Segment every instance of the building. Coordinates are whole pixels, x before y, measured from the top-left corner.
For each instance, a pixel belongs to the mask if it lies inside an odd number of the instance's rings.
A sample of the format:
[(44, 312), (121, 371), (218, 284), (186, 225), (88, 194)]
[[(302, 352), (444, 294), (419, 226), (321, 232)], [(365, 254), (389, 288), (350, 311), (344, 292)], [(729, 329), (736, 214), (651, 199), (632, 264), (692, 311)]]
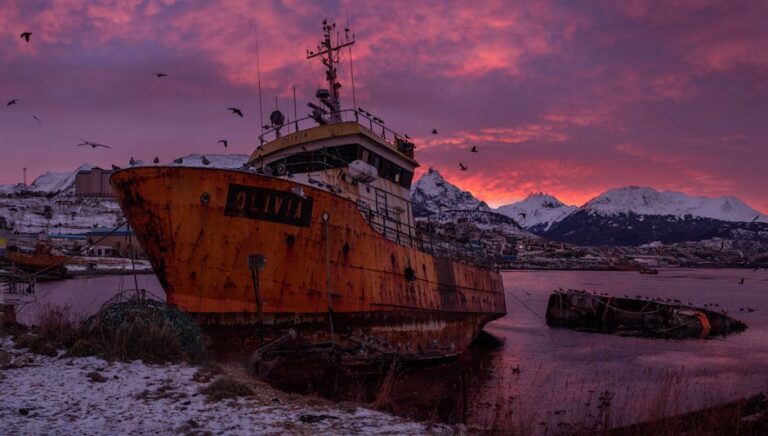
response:
[(114, 170), (105, 170), (98, 167), (94, 167), (89, 170), (82, 170), (77, 172), (75, 179), (75, 194), (79, 196), (98, 196), (113, 197), (114, 193), (109, 182), (110, 178)]
[(89, 247), (89, 254), (96, 256), (143, 257), (144, 254), (134, 233), (126, 224), (116, 229), (108, 228), (96, 228), (86, 233), (86, 242)]

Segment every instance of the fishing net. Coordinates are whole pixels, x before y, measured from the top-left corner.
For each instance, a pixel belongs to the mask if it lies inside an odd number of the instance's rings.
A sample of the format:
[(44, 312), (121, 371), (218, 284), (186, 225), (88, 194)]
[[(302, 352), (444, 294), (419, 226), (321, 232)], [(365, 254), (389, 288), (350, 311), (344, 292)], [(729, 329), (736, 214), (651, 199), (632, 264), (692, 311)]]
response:
[(85, 354), (96, 354), (107, 359), (128, 360), (140, 359), (152, 363), (159, 363), (181, 361), (199, 362), (205, 359), (207, 354), (201, 330), (189, 315), (166, 303), (156, 296), (142, 290), (130, 290), (122, 292), (103, 305), (99, 312), (86, 320), (83, 326), (82, 342), (77, 348)]

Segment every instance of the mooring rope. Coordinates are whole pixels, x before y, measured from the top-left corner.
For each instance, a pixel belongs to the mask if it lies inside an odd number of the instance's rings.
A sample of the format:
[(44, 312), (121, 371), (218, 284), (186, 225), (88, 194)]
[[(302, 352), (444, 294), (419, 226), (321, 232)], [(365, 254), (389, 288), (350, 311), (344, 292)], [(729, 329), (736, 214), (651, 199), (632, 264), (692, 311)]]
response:
[(524, 302), (508, 289), (505, 288), (504, 290), (524, 307), (541, 320), (546, 321), (545, 318), (540, 315), (534, 310), (531, 308)]

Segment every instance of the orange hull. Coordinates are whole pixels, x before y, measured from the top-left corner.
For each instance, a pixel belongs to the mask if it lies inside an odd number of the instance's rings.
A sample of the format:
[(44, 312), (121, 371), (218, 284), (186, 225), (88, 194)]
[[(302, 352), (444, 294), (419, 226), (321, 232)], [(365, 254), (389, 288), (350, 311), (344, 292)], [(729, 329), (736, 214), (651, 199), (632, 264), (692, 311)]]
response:
[[(62, 265), (66, 258), (64, 256), (41, 254), (30, 254), (15, 252), (9, 252), (5, 254), (9, 260), (20, 267), (30, 269), (38, 270), (48, 268), (54, 265)], [(64, 268), (62, 266), (57, 269)]]
[[(496, 271), (435, 256), (388, 240), (368, 223), (354, 202), (304, 184), (302, 198), (290, 191), (298, 185), (289, 180), (231, 170), (172, 167), (143, 167), (116, 171), (111, 180), (124, 213), (136, 233), (168, 297), (169, 302), (196, 316), (201, 323), (214, 327), (237, 326), (244, 331), (260, 322), (277, 332), (292, 327), (314, 338), (328, 336), (332, 321), (336, 333), (359, 332), (405, 354), (435, 352), (445, 355), (463, 351), (486, 323), (507, 313), (501, 275)], [(267, 260), (255, 280), (249, 265), (249, 255), (261, 255)]]

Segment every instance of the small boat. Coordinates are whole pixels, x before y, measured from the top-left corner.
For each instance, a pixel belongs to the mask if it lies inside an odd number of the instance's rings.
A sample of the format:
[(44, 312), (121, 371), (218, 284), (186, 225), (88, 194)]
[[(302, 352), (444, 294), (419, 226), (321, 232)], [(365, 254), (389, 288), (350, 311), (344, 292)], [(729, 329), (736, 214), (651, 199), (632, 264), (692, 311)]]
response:
[(37, 272), (43, 272), (50, 276), (69, 276), (64, 263), (67, 257), (59, 253), (49, 244), (44, 241), (39, 241), (33, 250), (29, 251), (17, 246), (11, 246), (7, 247), (5, 257), (19, 268), (23, 270)]
[(687, 338), (706, 338), (740, 332), (746, 329), (747, 325), (722, 313), (675, 303), (671, 304), (652, 300), (613, 297), (577, 290), (557, 291), (550, 295), (546, 315), (547, 324), (551, 327), (563, 327), (581, 331), (616, 334), (626, 336), (633, 336), (680, 339)]

